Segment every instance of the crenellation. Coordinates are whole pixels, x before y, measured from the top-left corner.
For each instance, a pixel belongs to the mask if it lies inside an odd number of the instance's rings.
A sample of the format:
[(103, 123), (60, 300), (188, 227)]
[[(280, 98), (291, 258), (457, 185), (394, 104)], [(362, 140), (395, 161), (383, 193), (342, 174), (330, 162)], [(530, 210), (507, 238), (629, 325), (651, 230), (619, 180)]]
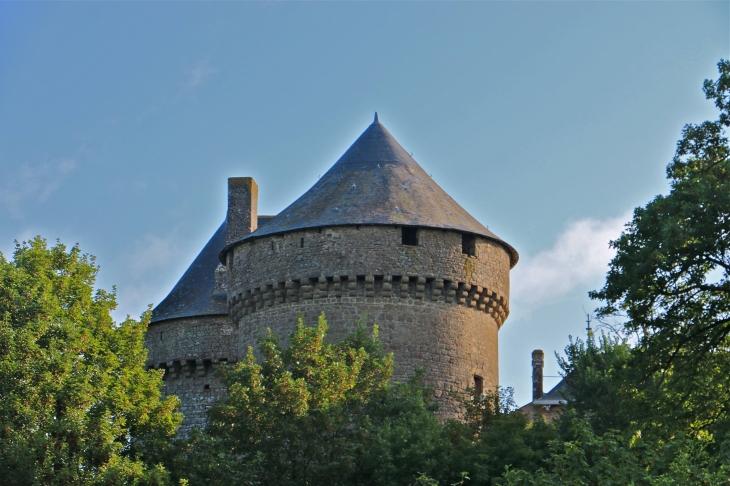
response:
[[(401, 289), (408, 287), (407, 293), (398, 295), (393, 291), (393, 282), (399, 280), (401, 276), (352, 276), (340, 275), (306, 279), (310, 282), (300, 286), (297, 281), (289, 281), (268, 285), (262, 288), (248, 289), (239, 295), (253, 295), (251, 299), (235, 297), (240, 303), (231, 306), (231, 319), (237, 323), (241, 317), (277, 305), (293, 302), (299, 302), (298, 295), (302, 295), (301, 300), (305, 300), (338, 302), (347, 296), (342, 294), (340, 281), (347, 281), (355, 287), (358, 281), (362, 283), (359, 296), (378, 299), (378, 302), (400, 302), (403, 298), (418, 301), (423, 300), (461, 305), (488, 313), (493, 312), (497, 307), (501, 307), (501, 314), (506, 316), (509, 312), (504, 297), (479, 286), (463, 282), (455, 283), (438, 279), (415, 276), (408, 277), (408, 284), (402, 284)], [(456, 293), (460, 296), (457, 300), (453, 298)], [(446, 299), (442, 298), (445, 289)], [(359, 295), (355, 291), (354, 298)]]
[(317, 286), (318, 292), (316, 297), (321, 299), (322, 298), (327, 298), (328, 294), (328, 281), (327, 277), (321, 276), (317, 279)]
[(375, 287), (374, 282), (375, 280), (373, 275), (367, 275), (364, 277), (365, 287), (365, 296), (368, 297), (374, 297), (375, 295)]
[(342, 283), (341, 276), (339, 275), (334, 275), (332, 278), (332, 283), (333, 281), (332, 287), (335, 297), (342, 297)]

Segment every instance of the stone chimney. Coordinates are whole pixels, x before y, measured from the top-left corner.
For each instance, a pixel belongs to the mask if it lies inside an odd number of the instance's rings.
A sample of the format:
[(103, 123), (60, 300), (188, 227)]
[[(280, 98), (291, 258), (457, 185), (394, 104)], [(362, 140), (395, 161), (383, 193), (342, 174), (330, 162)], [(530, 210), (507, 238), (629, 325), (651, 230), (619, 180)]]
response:
[(258, 211), (257, 207), (258, 197), (258, 187), (253, 178), (249, 177), (235, 177), (228, 179), (228, 199), (227, 222), (227, 235), (226, 244), (230, 244), (241, 239), (255, 231), (257, 227)]
[(532, 353), (532, 379), (533, 385), (532, 389), (533, 401), (540, 399), (544, 395), (543, 386), (544, 354), (543, 350), (534, 350)]

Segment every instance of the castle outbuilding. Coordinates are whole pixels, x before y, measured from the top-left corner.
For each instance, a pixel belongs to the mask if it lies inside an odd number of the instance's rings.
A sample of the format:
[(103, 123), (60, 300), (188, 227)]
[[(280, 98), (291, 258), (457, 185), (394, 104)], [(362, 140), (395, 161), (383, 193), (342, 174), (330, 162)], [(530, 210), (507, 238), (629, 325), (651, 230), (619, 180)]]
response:
[(226, 392), (212, 373), (220, 361), (236, 362), (267, 328), (285, 338), (294, 330), (299, 314), (312, 326), (322, 311), (327, 315), (330, 339), (339, 340), (354, 332), (357, 320), (365, 314), (368, 327), (379, 323), (384, 350), (394, 352), (396, 381), (405, 380), (422, 366), (446, 417), (458, 411), (447, 392), (469, 388), (488, 389), (498, 385), (498, 331), (509, 314), (509, 271), (518, 261), (518, 252), (483, 226), (445, 193), (379, 122), (375, 120), (313, 187), (275, 217), (257, 215), (258, 187), (252, 178), (231, 178), (228, 182), (228, 213), (225, 221), (167, 297), (154, 310), (146, 341), (149, 352), (148, 367), (165, 368), (165, 393), (179, 395), (185, 419), (183, 430), (204, 425), (205, 411), (215, 399)]
[(544, 391), (544, 351), (535, 349), (532, 353), (532, 401), (519, 408), (518, 411), (523, 414), (532, 422), (538, 417), (547, 422), (551, 422), (561, 414), (568, 402), (568, 398), (570, 395), (565, 378), (561, 379), (559, 383), (546, 393)]

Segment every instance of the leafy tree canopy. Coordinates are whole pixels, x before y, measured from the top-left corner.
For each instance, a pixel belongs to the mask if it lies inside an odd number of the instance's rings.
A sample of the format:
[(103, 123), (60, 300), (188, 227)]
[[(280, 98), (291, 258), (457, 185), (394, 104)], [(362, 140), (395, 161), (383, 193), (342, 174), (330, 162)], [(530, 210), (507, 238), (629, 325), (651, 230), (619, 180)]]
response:
[(569, 405), (557, 419), (560, 438), (551, 442), (542, 466), (536, 471), (512, 466), (496, 483), (510, 486), (589, 485), (726, 485), (730, 476), (730, 441), (723, 433), (714, 434), (688, 426), (693, 420), (680, 421), (663, 417), (664, 407), (656, 405), (655, 400), (673, 400), (669, 381), (646, 384), (642, 370), (636, 368), (635, 350), (623, 339), (602, 335), (597, 338), (590, 336), (587, 341), (578, 340), (570, 343), (565, 350), (566, 358), (560, 360), (570, 395)]
[(535, 472), (509, 468), (498, 483), (504, 486), (556, 486), (561, 485), (622, 486), (626, 485), (649, 486), (727, 485), (730, 474), (730, 462), (726, 454), (712, 454), (712, 440), (707, 437), (694, 437), (678, 436), (668, 443), (648, 444), (636, 436), (627, 438), (614, 430), (601, 435), (596, 435), (587, 421), (575, 418), (570, 421), (570, 440), (552, 442), (552, 453), (547, 461), (547, 466)]
[(636, 211), (620, 238), (611, 243), (616, 250), (604, 287), (590, 295), (606, 304), (598, 310), (600, 318), (620, 316), (627, 336), (636, 336), (636, 341), (600, 336), (571, 342), (566, 349), (566, 358), (560, 361), (570, 395), (569, 405), (559, 420), (560, 440), (553, 441), (546, 465), (536, 472), (512, 468), (501, 478), (505, 485), (596, 485), (629, 484), (644, 485), (727, 484), (730, 473), (730, 341), (730, 167), (727, 129), (730, 124), (730, 62), (720, 61), (718, 80), (704, 82), (704, 92), (719, 110), (718, 120), (685, 126), (674, 157), (666, 170), (671, 186), (670, 194), (659, 196)]
[[(490, 394), (481, 399), (471, 394), (462, 397), (466, 421), (439, 422), (432, 389), (424, 385), (424, 372), (419, 369), (408, 383), (392, 383), (393, 356), (383, 354), (376, 327), (371, 334), (362, 326), (349, 338), (339, 343), (325, 342), (327, 325), (323, 314), (315, 327), (306, 327), (301, 319), (285, 349), (274, 334), (266, 336), (260, 344), (260, 362), (251, 350), (242, 362), (222, 370), (221, 376), (229, 391), (228, 396), (211, 410), (209, 426), (181, 446), (170, 468), (193, 485), (255, 484), (260, 485), (359, 485), (398, 486), (414, 484), (459, 484), (488, 485), (502, 474), (507, 463), (533, 472), (543, 465), (548, 455), (548, 443), (557, 437), (555, 429), (543, 423), (531, 426), (522, 414), (507, 414), (513, 410), (510, 392)], [(464, 478), (463, 471), (469, 472), (469, 481)]]
[(645, 384), (643, 391), (651, 395), (657, 410), (657, 426), (663, 426), (672, 421), (683, 422), (699, 430), (727, 419), (730, 402), (730, 356), (728, 352), (730, 329), (730, 167), (727, 129), (730, 124), (730, 62), (722, 60), (718, 65), (720, 77), (715, 81), (705, 80), (704, 92), (719, 110), (718, 119), (684, 127), (674, 158), (667, 168), (671, 189), (668, 195), (660, 195), (645, 206), (635, 210), (632, 220), (619, 238), (611, 243), (617, 252), (611, 263), (605, 285), (600, 291), (592, 292), (591, 297), (606, 302), (599, 312), (602, 317), (620, 315), (626, 316), (626, 329), (640, 336), (634, 368), (643, 368)]
[(109, 314), (115, 307), (115, 293), (93, 289), (98, 270), (93, 257), (82, 253), (77, 245), (70, 249), (59, 243), (51, 247), (39, 237), (16, 246), (12, 262), (0, 255), (0, 406), (0, 481), (3, 485), (132, 484), (166, 484), (168, 474), (160, 467), (152, 466), (143, 460), (146, 454), (163, 445), (174, 432), (181, 418), (173, 412), (177, 404), (176, 398), (160, 399), (161, 376), (158, 371), (144, 371), (145, 353), (143, 338), (150, 316), (147, 312), (139, 322), (129, 318), (117, 326)]

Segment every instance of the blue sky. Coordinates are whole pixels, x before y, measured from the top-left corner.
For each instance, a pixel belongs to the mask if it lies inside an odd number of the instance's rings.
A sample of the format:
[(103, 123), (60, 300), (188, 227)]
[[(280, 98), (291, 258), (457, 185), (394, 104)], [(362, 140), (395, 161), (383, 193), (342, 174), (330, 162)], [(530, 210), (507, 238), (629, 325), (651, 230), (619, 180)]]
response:
[[(684, 124), (712, 118), (716, 113), (701, 91), (702, 80), (716, 76), (716, 62), (730, 56), (729, 2), (573, 2), (430, 2), (30, 3), (0, 3), (0, 250), (9, 257), (14, 241), (38, 235), (80, 246), (99, 258), (101, 287), (119, 286), (119, 316), (142, 313), (147, 304), (160, 302), (224, 218), (227, 176), (254, 176), (260, 187), (259, 213), (276, 214), (307, 190), (365, 129), (377, 109), (384, 125), (450, 195), (522, 254), (513, 274), (512, 314), (500, 332), (501, 384), (514, 387), (520, 404), (530, 399), (530, 351), (542, 347), (549, 357), (566, 346), (568, 335), (584, 336), (584, 312), (595, 308), (585, 293), (600, 286), (611, 254), (606, 242), (618, 235), (632, 208), (667, 190), (664, 171)], [(548, 359), (546, 375), (558, 375), (554, 359)]]

